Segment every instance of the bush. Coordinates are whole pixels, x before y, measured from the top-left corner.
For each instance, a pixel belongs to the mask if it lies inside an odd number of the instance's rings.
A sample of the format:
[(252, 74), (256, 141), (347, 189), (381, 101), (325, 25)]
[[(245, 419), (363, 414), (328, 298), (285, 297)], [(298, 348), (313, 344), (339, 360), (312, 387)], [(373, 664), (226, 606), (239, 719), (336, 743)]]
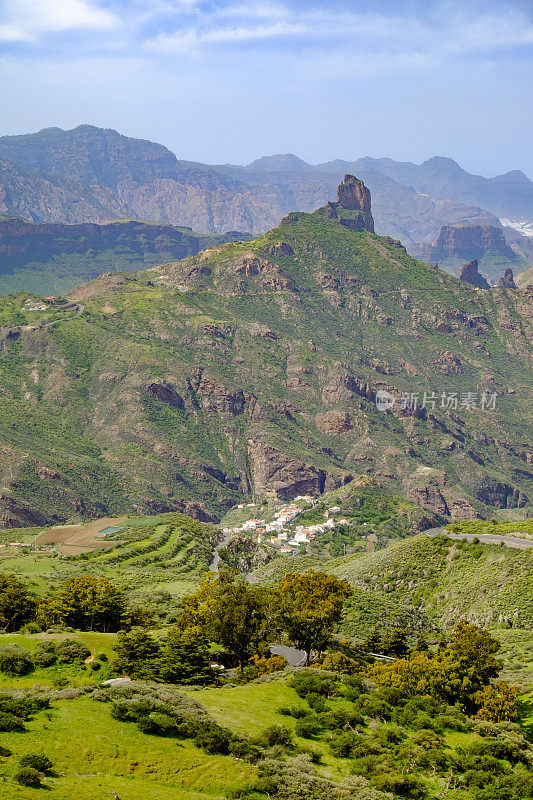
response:
[(53, 765), (50, 759), (42, 753), (38, 754), (27, 754), (21, 757), (20, 762), (19, 760), (20, 767), (30, 767), (45, 775), (49, 775), (52, 773)]
[(176, 721), (172, 716), (164, 713), (153, 712), (148, 715), (139, 717), (137, 721), (139, 729), (144, 733), (162, 736), (170, 736), (175, 734), (177, 726)]
[(316, 716), (310, 715), (297, 720), (295, 727), (295, 734), (301, 737), (310, 739), (317, 735), (321, 730), (321, 726)]
[(396, 772), (391, 772), (375, 776), (372, 780), (372, 784), (377, 788), (383, 791), (392, 793), (401, 797), (411, 798), (415, 799), (424, 797), (426, 793), (423, 784), (417, 777)]
[(280, 707), (277, 712), (285, 716), (291, 716), (296, 719), (300, 719), (308, 716), (308, 711), (304, 708), (292, 706), (290, 707)]
[(10, 713), (7, 713), (3, 711), (0, 711), (0, 731), (5, 732), (24, 731), (24, 724), (22, 719)]
[(32, 656), (33, 663), (36, 667), (45, 668), (52, 666), (57, 660), (58, 656), (56, 643), (53, 639), (48, 641), (40, 642), (37, 647)]
[(359, 737), (352, 731), (347, 731), (334, 736), (330, 741), (330, 748), (334, 756), (338, 758), (349, 758), (353, 753), (355, 748), (359, 741)]
[(360, 666), (358, 662), (341, 652), (333, 652), (326, 655), (322, 664), (322, 669), (340, 674), (344, 673), (350, 675), (360, 671)]
[(195, 745), (210, 754), (221, 754), (225, 755), (229, 754), (232, 734), (219, 726), (214, 725), (207, 726), (195, 737)]
[(279, 746), (285, 748), (291, 746), (292, 740), (291, 732), (283, 726), (279, 725), (273, 725), (264, 730), (259, 740), (264, 743), (266, 746), (271, 747)]
[(98, 653), (95, 657), (95, 659), (101, 662), (106, 662), (108, 661), (108, 657), (106, 653)]
[(65, 664), (72, 663), (82, 664), (90, 655), (90, 651), (84, 643), (74, 639), (65, 639), (57, 644), (58, 661)]
[(0, 671), (12, 675), (23, 675), (27, 674), (33, 670), (33, 662), (29, 651), (14, 644), (0, 646)]
[(12, 751), (11, 751), (7, 748), (0, 746), (0, 757), (4, 758), (8, 758), (12, 755)]
[(310, 693), (322, 695), (328, 697), (334, 694), (337, 687), (337, 683), (330, 678), (305, 672), (300, 672), (295, 674), (290, 684), (301, 698), (306, 698)]
[(39, 625), (35, 622), (29, 622), (24, 628), (24, 633), (29, 634), (35, 634), (40, 633), (41, 629)]
[(97, 661), (94, 661), (90, 663), (89, 667), (91, 671), (97, 671), (101, 669), (101, 663)]
[(319, 712), (323, 712), (327, 710), (327, 705), (325, 700), (323, 696), (315, 692), (311, 692), (306, 695), (306, 699), (309, 705), (314, 711)]
[(31, 767), (22, 767), (14, 774), (14, 780), (21, 785), (34, 788), (40, 788), (42, 784), (41, 781), (41, 773)]

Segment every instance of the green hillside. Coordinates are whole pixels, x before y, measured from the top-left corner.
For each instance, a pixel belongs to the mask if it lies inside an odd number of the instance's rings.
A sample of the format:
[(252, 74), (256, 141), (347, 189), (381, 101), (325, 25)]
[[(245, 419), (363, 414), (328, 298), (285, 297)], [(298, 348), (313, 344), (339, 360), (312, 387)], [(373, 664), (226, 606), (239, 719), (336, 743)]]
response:
[[(0, 523), (6, 526), (133, 512), (182, 510), (204, 518), (217, 518), (244, 496), (284, 497), (332, 490), (356, 476), (372, 474), (378, 483), (422, 506), (429, 514), (464, 518), (526, 503), (531, 476), (525, 467), (531, 382), (528, 321), (521, 291), (480, 293), (435, 268), (413, 260), (394, 242), (364, 230), (369, 215), (353, 203), (351, 210), (332, 203), (317, 214), (290, 214), (278, 229), (253, 242), (221, 245), (181, 261), (137, 274), (107, 276), (75, 291), (70, 306), (34, 310), (39, 303), (21, 294), (0, 299), (2, 334), (0, 415), (2, 492)], [(434, 407), (401, 410), (401, 392), (433, 395)], [(391, 412), (378, 411), (373, 400), (379, 388), (399, 398)], [(458, 409), (440, 408), (442, 393), (457, 393)], [(495, 411), (480, 408), (482, 393), (497, 394)], [(461, 396), (475, 395), (476, 408), (461, 407)]]

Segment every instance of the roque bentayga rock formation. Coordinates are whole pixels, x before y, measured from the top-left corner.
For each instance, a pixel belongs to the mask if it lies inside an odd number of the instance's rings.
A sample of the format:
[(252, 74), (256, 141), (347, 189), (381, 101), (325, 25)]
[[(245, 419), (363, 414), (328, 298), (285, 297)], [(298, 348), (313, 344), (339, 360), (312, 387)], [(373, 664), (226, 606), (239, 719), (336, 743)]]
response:
[[(482, 293), (438, 269), (413, 260), (395, 240), (373, 234), (369, 194), (359, 180), (349, 176), (339, 189), (338, 200), (313, 214), (291, 212), (278, 227), (255, 241), (221, 244), (187, 258), (133, 274), (107, 274), (75, 290), (65, 304), (16, 295), (0, 299), (0, 441), (0, 524), (12, 526), (123, 512), (157, 512), (179, 508), (202, 519), (216, 518), (243, 497), (313, 495), (363, 477), (416, 502), (430, 517), (491, 515), (491, 508), (526, 504), (533, 476), (529, 401), (532, 386), (531, 309), (528, 291), (499, 289)], [(384, 412), (375, 405), (377, 391), (391, 394), (396, 402)]]

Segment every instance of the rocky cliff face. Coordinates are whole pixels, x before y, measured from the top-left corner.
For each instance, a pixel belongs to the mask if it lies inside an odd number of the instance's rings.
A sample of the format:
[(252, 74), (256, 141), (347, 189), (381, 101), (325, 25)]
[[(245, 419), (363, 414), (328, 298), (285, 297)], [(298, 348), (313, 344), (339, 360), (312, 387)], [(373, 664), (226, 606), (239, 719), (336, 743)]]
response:
[(443, 226), (437, 238), (432, 247), (432, 254), (437, 259), (445, 259), (449, 257), (469, 257), (472, 253), (477, 258), (490, 251), (497, 251), (508, 258), (512, 259), (516, 256), (505, 240), (502, 229), (498, 227), (482, 225), (474, 225), (472, 226)]
[(135, 221), (128, 221), (103, 224), (88, 224), (68, 225), (57, 223), (31, 223), (15, 219), (0, 220), (0, 292), (13, 288), (37, 291), (44, 295), (59, 294), (94, 277), (107, 269), (132, 271), (167, 261), (184, 258), (208, 247), (237, 239), (249, 239), (249, 235), (236, 232), (217, 235), (198, 235), (191, 230), (160, 224), (148, 224)]
[(490, 286), (484, 277), (480, 274), (479, 269), (478, 260), (475, 259), (462, 267), (459, 275), (460, 279), (472, 285), (482, 289), (490, 289)]
[[(367, 192), (351, 178), (341, 188), (332, 213), (290, 214), (282, 225), (257, 241), (217, 244), (206, 251), (135, 274), (109, 273), (73, 292), (72, 302), (41, 309), (17, 295), (0, 299), (0, 476), (4, 519), (10, 524), (112, 513), (181, 510), (211, 519), (250, 494), (287, 498), (302, 493), (319, 494), (353, 479), (372, 476), (381, 487), (410, 497), (433, 515), (491, 515), (490, 506), (524, 505), (533, 479), (529, 406), (532, 380), (530, 312), (525, 291), (481, 292), (435, 268), (413, 260), (396, 241), (371, 233)], [(388, 392), (396, 402), (382, 411), (374, 402), (378, 391)], [(496, 408), (482, 409), (481, 397), (496, 394)]]

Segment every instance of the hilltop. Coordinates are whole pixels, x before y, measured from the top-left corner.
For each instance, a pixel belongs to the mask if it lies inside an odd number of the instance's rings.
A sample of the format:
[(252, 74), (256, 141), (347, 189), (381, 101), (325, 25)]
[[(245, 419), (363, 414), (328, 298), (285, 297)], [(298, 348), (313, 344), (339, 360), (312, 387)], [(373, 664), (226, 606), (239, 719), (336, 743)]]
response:
[[(278, 228), (253, 242), (221, 244), (186, 259), (139, 273), (106, 275), (74, 291), (68, 303), (48, 303), (20, 294), (0, 300), (1, 377), (2, 525), (9, 526), (133, 512), (186, 510), (202, 519), (217, 519), (244, 496), (288, 498), (332, 490), (359, 475), (372, 475), (380, 485), (405, 495), (432, 515), (459, 518), (491, 515), (491, 509), (525, 504), (531, 478), (527, 465), (531, 360), (527, 291), (499, 289), (484, 293), (410, 257), (397, 241), (374, 235), (368, 190), (357, 180), (347, 176), (337, 199), (313, 214), (291, 213)], [(397, 402), (387, 412), (376, 407), (377, 391), (392, 393)], [(424, 391), (431, 400), (421, 409)]]

